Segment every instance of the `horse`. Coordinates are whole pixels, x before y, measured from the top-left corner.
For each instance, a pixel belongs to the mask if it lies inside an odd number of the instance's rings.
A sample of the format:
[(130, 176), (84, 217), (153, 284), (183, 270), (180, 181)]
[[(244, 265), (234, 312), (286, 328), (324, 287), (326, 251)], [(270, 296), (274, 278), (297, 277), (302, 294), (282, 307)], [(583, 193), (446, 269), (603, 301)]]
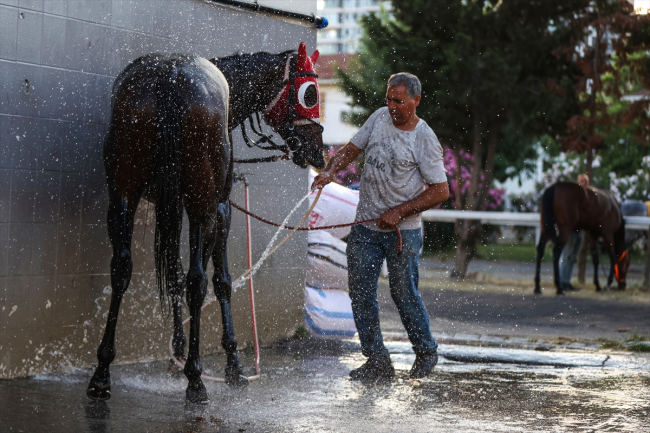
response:
[(592, 258), (594, 265), (594, 283), (597, 291), (602, 291), (598, 279), (599, 254), (596, 240), (601, 237), (610, 257), (610, 269), (605, 290), (609, 290), (616, 272), (619, 290), (625, 290), (625, 277), (630, 262), (625, 260), (625, 221), (622, 216), (618, 203), (609, 192), (593, 187), (585, 187), (573, 182), (558, 182), (546, 189), (540, 200), (540, 212), (542, 232), (537, 247), (537, 256), (534, 294), (541, 294), (540, 281), (541, 263), (547, 241), (554, 241), (553, 260), (554, 283), (557, 289), (557, 295), (563, 295), (566, 288), (560, 284), (559, 273), (559, 258), (571, 232), (575, 230), (584, 230), (589, 233)]
[[(155, 203), (155, 263), (157, 284), (162, 302), (166, 293), (172, 306), (175, 324), (180, 315), (181, 298), (184, 290), (191, 317), (188, 355), (183, 372), (188, 380), (186, 399), (194, 403), (208, 402), (207, 391), (201, 379), (202, 367), (199, 354), (200, 316), (208, 281), (205, 270), (211, 257), (214, 265), (214, 291), (221, 307), (223, 328), (222, 345), (227, 355), (226, 380), (231, 385), (245, 385), (247, 381), (237, 358), (230, 303), (232, 289), (226, 254), (226, 248), (231, 219), (229, 198), (233, 180), (232, 130), (261, 111), (266, 123), (278, 133), (291, 149), (293, 162), (300, 167), (324, 168), (322, 128), (318, 121), (318, 85), (313, 67), (318, 57), (318, 51), (308, 57), (304, 41), (296, 53), (289, 51), (278, 54), (260, 53), (209, 60), (194, 55), (178, 54), (149, 54), (134, 60), (116, 78), (112, 93), (110, 126), (104, 142), (104, 161), (109, 197), (107, 228), (113, 251), (110, 268), (112, 294), (105, 331), (97, 352), (98, 365), (85, 392), (91, 400), (108, 400), (111, 394), (110, 365), (116, 356), (115, 331), (122, 298), (129, 286), (132, 271), (131, 244), (135, 212), (142, 197)], [(179, 252), (183, 208), (189, 219), (189, 271), (184, 275)], [(181, 326), (175, 327), (173, 341), (174, 353), (181, 356), (187, 343)]]

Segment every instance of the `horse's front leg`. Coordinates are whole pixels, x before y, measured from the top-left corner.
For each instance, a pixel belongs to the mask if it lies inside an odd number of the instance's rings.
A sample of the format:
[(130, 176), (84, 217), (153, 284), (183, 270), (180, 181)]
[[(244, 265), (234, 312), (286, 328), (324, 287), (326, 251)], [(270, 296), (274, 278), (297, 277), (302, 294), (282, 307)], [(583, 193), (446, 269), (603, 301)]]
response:
[(186, 293), (190, 317), (190, 336), (188, 356), (184, 368), (184, 372), (188, 380), (188, 385), (186, 391), (186, 397), (190, 402), (199, 403), (204, 403), (208, 401), (207, 391), (201, 379), (202, 369), (200, 358), (200, 330), (201, 308), (207, 292), (208, 279), (205, 270), (209, 260), (209, 256), (214, 247), (215, 231), (215, 224), (212, 215), (206, 215), (197, 222), (193, 221), (193, 215), (188, 215), (190, 222), (190, 266), (186, 281), (187, 285)]
[(243, 369), (237, 356), (237, 345), (232, 316), (231, 304), (232, 282), (228, 269), (227, 252), (227, 241), (229, 233), (231, 219), (229, 199), (225, 202), (219, 204), (217, 224), (218, 224), (215, 247), (212, 254), (214, 269), (213, 282), (215, 295), (220, 304), (223, 330), (221, 344), (227, 355), (227, 362), (225, 372), (225, 382), (232, 387), (246, 387), (249, 383), (248, 378), (243, 374)]
[(540, 283), (541, 273), (541, 265), (546, 245), (548, 239), (545, 233), (542, 231), (539, 241), (536, 248), (537, 252), (536, 262), (535, 285), (534, 294), (542, 294)]
[(110, 307), (104, 334), (97, 352), (98, 365), (91, 379), (87, 389), (87, 396), (92, 399), (101, 401), (109, 399), (111, 395), (111, 384), (109, 366), (116, 356), (115, 335), (117, 320), (122, 299), (129, 286), (132, 272), (131, 241), (133, 230), (133, 217), (137, 204), (137, 200), (129, 204), (126, 199), (120, 197), (115, 193), (111, 193), (107, 218), (107, 223), (110, 241), (113, 247), (113, 255), (110, 266), (111, 274), (111, 285), (112, 291)]
[[(591, 242), (591, 251), (592, 261), (594, 265), (594, 274), (593, 281), (597, 292), (603, 291), (602, 290), (599, 284), (598, 273), (599, 259), (599, 255), (598, 248), (596, 240), (595, 241), (592, 237)], [(609, 284), (605, 289), (609, 290)]]
[[(177, 360), (185, 360), (185, 350), (187, 342), (183, 327), (182, 306), (182, 296), (185, 289), (185, 277), (180, 259), (174, 271), (170, 272), (170, 276), (176, 273), (177, 277), (175, 283), (170, 286), (170, 300), (172, 305), (173, 323), (173, 335), (172, 339), (173, 355)], [(181, 369), (172, 358), (169, 364), (168, 373), (175, 375), (181, 373)]]
[(609, 247), (608, 251), (610, 259), (610, 271), (608, 276), (607, 283), (605, 290), (610, 292), (613, 281), (615, 273), (616, 259), (613, 242)]

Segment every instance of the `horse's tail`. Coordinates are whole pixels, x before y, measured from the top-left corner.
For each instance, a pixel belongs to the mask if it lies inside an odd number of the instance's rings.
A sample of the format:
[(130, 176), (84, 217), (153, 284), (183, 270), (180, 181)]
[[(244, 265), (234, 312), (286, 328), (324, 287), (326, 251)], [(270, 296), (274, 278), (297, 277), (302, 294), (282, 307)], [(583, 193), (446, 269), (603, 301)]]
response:
[(182, 192), (182, 140), (181, 117), (183, 112), (181, 100), (176, 82), (177, 68), (167, 63), (162, 65), (163, 70), (156, 86), (157, 124), (155, 153), (157, 180), (156, 211), (155, 250), (155, 261), (157, 282), (160, 293), (160, 302), (164, 304), (164, 294), (171, 295), (173, 286), (177, 284), (183, 209)]
[(555, 228), (555, 218), (554, 205), (555, 189), (556, 185), (554, 184), (545, 190), (542, 196), (541, 203), (541, 217), (544, 231), (549, 239), (555, 243), (557, 236)]

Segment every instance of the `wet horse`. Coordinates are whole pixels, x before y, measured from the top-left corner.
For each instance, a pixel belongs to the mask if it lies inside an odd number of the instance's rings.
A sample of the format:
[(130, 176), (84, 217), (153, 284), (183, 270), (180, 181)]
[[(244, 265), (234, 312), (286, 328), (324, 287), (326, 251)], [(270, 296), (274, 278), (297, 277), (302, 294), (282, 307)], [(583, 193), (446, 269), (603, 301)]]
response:
[[(137, 58), (121, 72), (113, 85), (111, 121), (104, 145), (104, 160), (109, 196), (107, 223), (113, 253), (110, 268), (112, 294), (105, 332), (97, 352), (98, 364), (87, 388), (88, 397), (95, 400), (110, 399), (111, 380), (109, 368), (116, 355), (115, 333), (120, 304), (130, 282), (132, 269), (131, 242), (135, 212), (142, 196), (156, 203), (155, 258), (157, 281), (162, 297), (165, 292), (172, 304), (175, 325), (180, 317), (181, 298), (184, 290), (191, 317), (188, 354), (184, 369), (188, 382), (186, 398), (194, 403), (208, 401), (207, 391), (201, 380), (202, 367), (199, 352), (200, 320), (201, 307), (207, 292), (206, 266), (212, 257), (215, 270), (213, 278), (215, 294), (221, 307), (223, 328), (222, 345), (227, 354), (226, 381), (231, 385), (245, 385), (247, 381), (237, 357), (230, 305), (232, 287), (226, 255), (226, 247), (230, 224), (230, 194), (233, 176), (232, 130), (256, 113), (263, 112), (265, 121), (281, 136), (293, 151), (293, 162), (303, 168), (310, 164), (318, 168), (325, 166), (322, 151), (322, 128), (318, 123), (318, 86), (313, 68), (319, 52), (307, 57), (305, 44), (301, 43), (297, 54), (290, 52), (275, 54), (261, 53), (208, 60), (196, 56), (152, 54)], [(189, 270), (185, 276), (181, 265), (179, 248), (183, 208), (189, 219)], [(187, 341), (179, 324), (174, 330), (173, 343), (175, 354), (181, 357)]]
[(584, 230), (589, 232), (592, 258), (594, 266), (594, 283), (597, 291), (601, 291), (598, 279), (598, 270), (599, 260), (597, 239), (602, 237), (605, 249), (609, 252), (611, 266), (605, 289), (610, 289), (615, 273), (621, 290), (625, 289), (625, 277), (629, 263), (623, 260), (625, 256), (625, 223), (618, 204), (609, 192), (592, 187), (585, 188), (574, 182), (558, 182), (545, 190), (540, 201), (541, 224), (542, 232), (537, 247), (537, 261), (535, 279), (535, 294), (541, 294), (540, 279), (541, 263), (547, 241), (554, 241), (553, 256), (554, 281), (558, 295), (564, 294), (565, 289), (559, 282), (559, 258), (571, 232), (575, 230)]

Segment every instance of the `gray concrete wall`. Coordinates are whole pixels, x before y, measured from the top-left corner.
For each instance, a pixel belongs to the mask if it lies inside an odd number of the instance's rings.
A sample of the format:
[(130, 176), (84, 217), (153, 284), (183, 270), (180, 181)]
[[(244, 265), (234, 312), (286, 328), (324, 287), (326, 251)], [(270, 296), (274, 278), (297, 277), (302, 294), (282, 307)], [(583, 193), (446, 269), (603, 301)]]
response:
[[(105, 225), (107, 197), (102, 158), (102, 142), (109, 118), (110, 91), (115, 76), (133, 59), (150, 52), (186, 52), (210, 58), (241, 52), (296, 50), (300, 41), (306, 41), (311, 52), (316, 46), (316, 30), (305, 23), (213, 5), (199, 0), (0, 0), (0, 379), (65, 368), (92, 366), (104, 326), (110, 296), (109, 275), (110, 248)], [(116, 363), (166, 358), (171, 322), (163, 323), (153, 271), (153, 210), (141, 205), (133, 240), (134, 262), (133, 278), (118, 322)], [(303, 322), (303, 292), (306, 263), (306, 237), (300, 233), (264, 265), (255, 280), (260, 342), (265, 345), (292, 334)], [(251, 208), (272, 219), (280, 221), (307, 190), (307, 171), (285, 162), (242, 167), (251, 184)], [(229, 245), (229, 258), (234, 279), (245, 269), (245, 229), (243, 216), (235, 209)], [(251, 343), (248, 289), (239, 289), (232, 298), (240, 347)], [(217, 351), (221, 329), (217, 303), (204, 312), (202, 352)], [(253, 222), (253, 255), (258, 258), (273, 232), (270, 228)], [(253, 157), (261, 154), (243, 146), (238, 131), (234, 132), (236, 157)], [(243, 184), (235, 185), (232, 200), (243, 204)]]

